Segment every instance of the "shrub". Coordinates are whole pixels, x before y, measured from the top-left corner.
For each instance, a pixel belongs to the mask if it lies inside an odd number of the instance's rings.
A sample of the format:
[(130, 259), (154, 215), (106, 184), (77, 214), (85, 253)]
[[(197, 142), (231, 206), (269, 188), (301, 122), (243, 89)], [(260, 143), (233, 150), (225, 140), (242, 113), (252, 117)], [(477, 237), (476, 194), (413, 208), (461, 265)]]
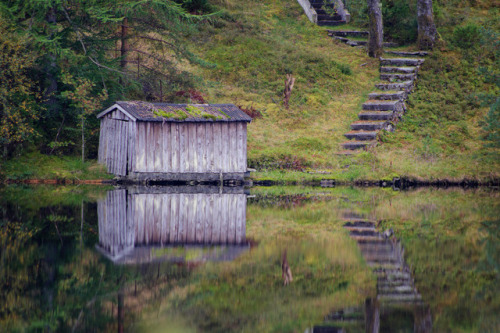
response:
[(452, 43), (456, 46), (462, 49), (471, 49), (479, 45), (481, 38), (481, 34), (480, 29), (476, 24), (470, 23), (462, 27), (458, 27), (454, 30), (452, 38)]

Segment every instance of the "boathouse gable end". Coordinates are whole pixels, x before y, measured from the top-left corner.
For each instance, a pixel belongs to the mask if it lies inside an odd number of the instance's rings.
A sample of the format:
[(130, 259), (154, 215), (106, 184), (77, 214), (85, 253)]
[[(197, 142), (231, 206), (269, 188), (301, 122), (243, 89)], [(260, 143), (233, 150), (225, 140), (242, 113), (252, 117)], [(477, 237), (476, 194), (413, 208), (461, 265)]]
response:
[(252, 119), (233, 104), (181, 104), (155, 103), (127, 101), (128, 102), (118, 102), (98, 115), (101, 120), (99, 147), (99, 162), (106, 165), (109, 172), (119, 176), (141, 181), (154, 180), (186, 180), (219, 180), (221, 175), (226, 179), (242, 180), (247, 169), (247, 125)]

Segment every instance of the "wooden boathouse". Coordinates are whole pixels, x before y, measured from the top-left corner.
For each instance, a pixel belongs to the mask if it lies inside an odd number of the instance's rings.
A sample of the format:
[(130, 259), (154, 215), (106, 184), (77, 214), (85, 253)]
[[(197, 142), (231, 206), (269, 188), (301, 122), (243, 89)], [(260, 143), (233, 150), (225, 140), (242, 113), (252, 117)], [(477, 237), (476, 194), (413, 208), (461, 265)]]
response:
[(249, 249), (250, 245), (246, 238), (246, 196), (243, 187), (239, 187), (197, 186), (149, 187), (143, 186), (109, 191), (107, 197), (98, 201), (98, 219), (99, 241), (96, 247), (101, 253), (115, 263), (124, 264), (133, 264), (160, 261), (218, 261), (232, 260)]
[(98, 159), (100, 163), (105, 164), (110, 173), (133, 180), (144, 181), (189, 181), (193, 180), (200, 181), (227, 180), (242, 180), (247, 170), (247, 125), (252, 119), (233, 104), (183, 104), (153, 103), (138, 101), (119, 101), (96, 116), (101, 120)]

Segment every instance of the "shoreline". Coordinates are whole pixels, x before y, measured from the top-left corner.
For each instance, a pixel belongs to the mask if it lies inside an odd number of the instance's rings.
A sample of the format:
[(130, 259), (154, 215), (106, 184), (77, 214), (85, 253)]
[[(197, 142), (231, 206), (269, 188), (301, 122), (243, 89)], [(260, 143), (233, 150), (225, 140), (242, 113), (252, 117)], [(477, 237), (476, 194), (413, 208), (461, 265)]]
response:
[[(290, 180), (256, 179), (248, 178), (243, 181), (231, 180), (224, 180), (221, 185), (230, 187), (239, 186), (251, 187), (258, 186), (300, 186), (323, 187), (351, 186), (360, 187), (375, 187), (403, 189), (418, 187), (435, 187), (439, 188), (458, 187), (466, 188), (487, 187), (500, 187), (500, 179), (496, 178), (490, 179), (477, 179), (473, 178), (451, 179), (444, 178), (438, 179), (428, 179), (409, 177), (398, 177), (391, 180), (361, 179), (349, 181), (327, 178), (315, 180)], [(56, 178), (54, 179), (26, 179), (22, 180), (14, 179), (6, 179), (1, 183), (5, 185), (19, 184), (30, 185), (90, 185), (133, 186), (137, 185), (148, 186), (197, 186), (201, 185), (220, 186), (221, 181), (140, 181), (132, 181), (128, 179), (102, 179), (84, 180), (74, 179)]]

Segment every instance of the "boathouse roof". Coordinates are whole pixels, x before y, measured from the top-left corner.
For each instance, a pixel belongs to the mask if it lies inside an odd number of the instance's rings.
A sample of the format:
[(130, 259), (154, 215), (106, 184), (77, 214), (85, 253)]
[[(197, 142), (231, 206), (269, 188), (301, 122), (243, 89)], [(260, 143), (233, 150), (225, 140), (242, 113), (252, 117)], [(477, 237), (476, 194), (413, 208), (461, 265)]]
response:
[(110, 107), (96, 116), (101, 118), (108, 113), (118, 109), (134, 121), (163, 122), (250, 122), (251, 118), (236, 106), (232, 104), (182, 104), (160, 103), (155, 103), (140, 101), (117, 101)]

